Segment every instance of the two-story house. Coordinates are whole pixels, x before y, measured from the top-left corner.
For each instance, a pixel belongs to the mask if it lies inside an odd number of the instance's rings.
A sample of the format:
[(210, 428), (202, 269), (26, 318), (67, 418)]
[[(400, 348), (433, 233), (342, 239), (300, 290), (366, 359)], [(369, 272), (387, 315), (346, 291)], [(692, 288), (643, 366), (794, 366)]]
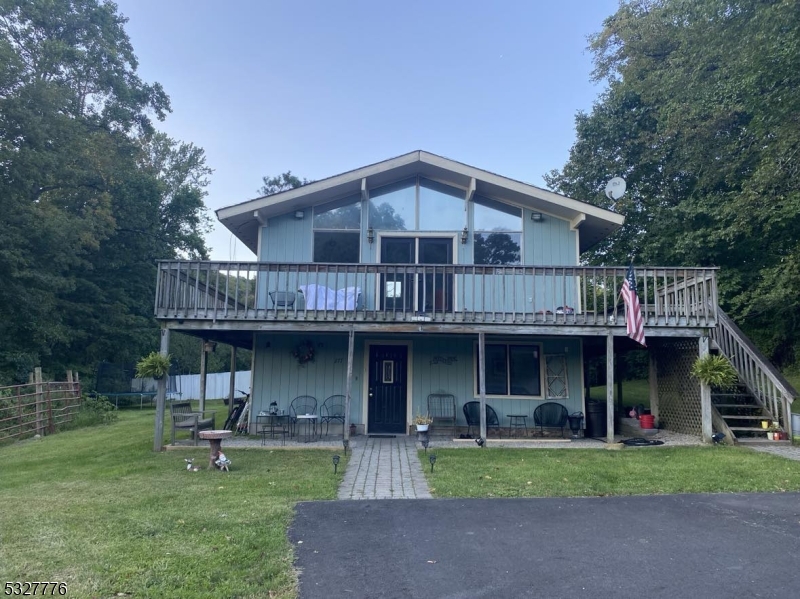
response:
[[(253, 414), (266, 409), (273, 400), (284, 410), (297, 395), (313, 396), (321, 404), (326, 396), (349, 395), (348, 420), (368, 434), (406, 434), (415, 415), (426, 412), (429, 393), (455, 395), (459, 425), (466, 426), (460, 406), (473, 400), (492, 405), (503, 427), (511, 414), (530, 414), (544, 401), (560, 402), (570, 412), (587, 412), (584, 390), (584, 361), (589, 354), (606, 353), (611, 406), (614, 354), (636, 345), (626, 335), (624, 311), (619, 295), (627, 267), (581, 267), (581, 253), (621, 227), (624, 216), (521, 182), (422, 151), (417, 151), (292, 189), (217, 210), (217, 219), (258, 256), (256, 262), (161, 261), (154, 314), (162, 324), (162, 351), (168, 351), (169, 331), (179, 331), (253, 350), (252, 386)], [(761, 406), (788, 428), (788, 408), (794, 393), (775, 373), (759, 365), (765, 361), (718, 309), (715, 268), (637, 266), (636, 273), (651, 361), (651, 405), (662, 425), (711, 437), (712, 419), (719, 415), (699, 383), (688, 376), (692, 361), (710, 349), (729, 354)], [(612, 410), (608, 410), (608, 437), (614, 438)]]

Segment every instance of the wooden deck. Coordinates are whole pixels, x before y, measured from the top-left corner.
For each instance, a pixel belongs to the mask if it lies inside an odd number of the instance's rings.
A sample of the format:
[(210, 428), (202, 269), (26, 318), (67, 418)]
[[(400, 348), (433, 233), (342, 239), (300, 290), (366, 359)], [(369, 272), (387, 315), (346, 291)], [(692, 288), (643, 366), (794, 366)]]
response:
[[(620, 293), (627, 267), (506, 266), (377, 264), (329, 264), (242, 262), (164, 261), (159, 263), (155, 311), (157, 320), (178, 321), (187, 328), (258, 330), (273, 329), (291, 330), (297, 325), (314, 325), (321, 330), (349, 325), (367, 329), (378, 326), (386, 330), (440, 329), (450, 331), (496, 328), (530, 331), (530, 326), (540, 327), (543, 334), (580, 334), (592, 329), (624, 328), (624, 309)], [(690, 268), (642, 267), (636, 269), (638, 291), (649, 334), (685, 334), (686, 330), (714, 327), (717, 322), (716, 268)]]

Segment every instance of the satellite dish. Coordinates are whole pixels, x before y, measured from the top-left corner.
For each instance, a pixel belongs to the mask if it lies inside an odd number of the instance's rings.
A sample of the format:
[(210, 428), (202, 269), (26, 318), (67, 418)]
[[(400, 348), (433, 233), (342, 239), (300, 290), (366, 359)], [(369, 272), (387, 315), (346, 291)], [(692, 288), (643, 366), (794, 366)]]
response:
[(618, 200), (623, 196), (626, 190), (626, 181), (620, 177), (613, 177), (608, 183), (605, 190), (606, 197), (611, 200)]

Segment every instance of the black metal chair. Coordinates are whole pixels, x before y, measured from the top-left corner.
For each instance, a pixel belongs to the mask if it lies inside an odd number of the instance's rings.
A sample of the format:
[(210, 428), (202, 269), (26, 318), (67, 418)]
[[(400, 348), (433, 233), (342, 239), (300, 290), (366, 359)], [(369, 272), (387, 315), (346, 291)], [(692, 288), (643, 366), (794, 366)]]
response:
[[(472, 426), (476, 427), (480, 430), (480, 401), (472, 401), (464, 404), (462, 409), (468, 426), (467, 434), (470, 435)], [(499, 419), (495, 411), (488, 403), (486, 406), (486, 415), (487, 437), (491, 428), (496, 428), (498, 436), (501, 436), (501, 432)]]
[(320, 409), (320, 428), (323, 423), (326, 425), (326, 435), (327, 437), (330, 421), (336, 421), (341, 422), (344, 432), (345, 418), (345, 405), (346, 397), (343, 395), (333, 395), (325, 399)]
[(303, 395), (295, 398), (291, 401), (289, 408), (289, 422), (292, 436), (296, 435), (297, 421), (298, 421), (297, 416), (308, 414), (316, 415), (317, 411), (317, 400), (312, 396)]
[(438, 423), (442, 423), (447, 426), (451, 427), (453, 436), (455, 435), (456, 427), (456, 401), (454, 395), (445, 393), (433, 393), (428, 395), (427, 403), (428, 415), (432, 420), (432, 424), (435, 430)]
[(543, 428), (560, 428), (562, 438), (564, 435), (564, 427), (567, 425), (569, 413), (564, 405), (553, 402), (547, 402), (540, 405), (533, 412), (534, 426), (538, 426), (543, 437)]

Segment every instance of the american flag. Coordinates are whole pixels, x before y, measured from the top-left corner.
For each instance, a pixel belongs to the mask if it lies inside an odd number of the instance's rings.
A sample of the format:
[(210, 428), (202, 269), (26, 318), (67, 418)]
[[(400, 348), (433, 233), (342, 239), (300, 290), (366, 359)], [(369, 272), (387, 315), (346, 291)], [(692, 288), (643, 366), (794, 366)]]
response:
[(628, 336), (635, 341), (646, 347), (643, 320), (640, 304), (637, 293), (636, 280), (635, 272), (632, 263), (628, 269), (621, 291), (625, 305), (625, 310), (627, 330)]

